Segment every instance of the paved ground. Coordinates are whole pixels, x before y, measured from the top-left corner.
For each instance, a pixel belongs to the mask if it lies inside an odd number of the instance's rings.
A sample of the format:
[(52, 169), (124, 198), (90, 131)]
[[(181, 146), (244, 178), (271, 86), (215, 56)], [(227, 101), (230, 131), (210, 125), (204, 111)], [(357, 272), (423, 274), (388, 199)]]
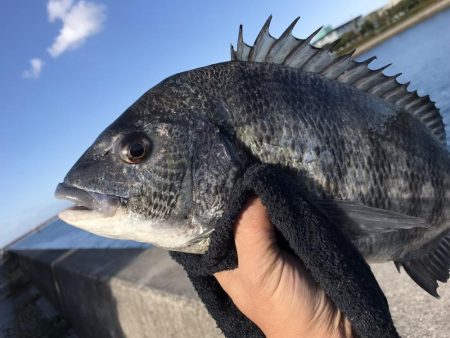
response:
[(402, 270), (401, 274), (398, 273), (393, 263), (385, 264), (373, 264), (372, 269), (388, 299), (392, 315), (396, 326), (399, 332), (402, 337), (432, 338), (450, 338), (450, 284), (441, 285), (438, 289), (441, 299), (436, 299), (424, 291), (412, 281), (406, 273)]

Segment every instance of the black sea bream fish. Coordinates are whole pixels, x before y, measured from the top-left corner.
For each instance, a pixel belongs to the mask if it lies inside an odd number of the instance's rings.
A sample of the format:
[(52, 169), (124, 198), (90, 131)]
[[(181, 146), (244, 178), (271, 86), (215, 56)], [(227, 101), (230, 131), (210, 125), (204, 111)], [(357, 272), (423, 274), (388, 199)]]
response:
[(259, 162), (279, 164), (308, 188), (312, 200), (335, 221), (368, 261), (395, 261), (425, 290), (436, 296), (437, 280), (445, 282), (449, 278), (450, 256), (450, 159), (441, 114), (430, 99), (407, 91), (407, 86), (381, 73), (385, 69), (369, 70), (368, 65), (373, 59), (357, 63), (349, 55), (335, 57), (330, 46), (319, 49), (309, 45), (314, 34), (302, 41), (291, 35), (296, 19), (277, 40), (268, 33), (270, 17), (252, 47), (244, 44), (241, 28), (236, 51), (232, 47), (232, 61), (212, 65), (174, 75), (149, 90), (103, 132), (72, 168), (56, 191), (56, 196), (74, 201), (78, 206), (60, 213), (61, 220), (103, 236), (147, 242), (171, 250), (199, 253), (205, 252), (216, 220), (220, 217), (234, 183), (250, 165)]

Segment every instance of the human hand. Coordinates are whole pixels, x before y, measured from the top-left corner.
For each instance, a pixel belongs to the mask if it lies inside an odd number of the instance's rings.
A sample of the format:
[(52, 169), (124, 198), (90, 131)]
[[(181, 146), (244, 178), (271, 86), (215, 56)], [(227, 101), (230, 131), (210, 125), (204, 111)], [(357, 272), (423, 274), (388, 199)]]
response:
[(235, 229), (235, 240), (238, 257), (238, 266), (235, 270), (222, 271), (215, 274), (217, 280), (243, 314), (256, 324), (268, 338), (311, 337), (352, 337), (352, 331), (351, 324), (342, 312), (337, 308), (313, 279), (300, 260), (279, 248), (277, 244), (275, 230), (268, 217), (266, 209), (257, 198), (253, 198), (247, 203), (237, 222)]

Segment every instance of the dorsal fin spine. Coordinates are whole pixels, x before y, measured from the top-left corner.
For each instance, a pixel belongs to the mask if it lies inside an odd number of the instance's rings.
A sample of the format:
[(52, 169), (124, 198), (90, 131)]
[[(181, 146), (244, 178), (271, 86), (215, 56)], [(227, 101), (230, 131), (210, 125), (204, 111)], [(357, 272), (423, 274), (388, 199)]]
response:
[(313, 56), (309, 58), (307, 62), (306, 61), (302, 68), (303, 70), (319, 73), (329, 64), (330, 52), (326, 49), (321, 49)]
[(434, 120), (428, 124), (426, 125), (430, 128), (433, 129), (437, 128), (440, 124), (441, 121), (439, 119), (435, 119), (437, 120)]
[(343, 40), (340, 38), (337, 39), (337, 40), (325, 46), (324, 49), (326, 49), (331, 52), (335, 49), (334, 48)]
[(416, 116), (420, 117), (422, 120), (424, 113), (432, 109), (434, 105), (430, 103), (428, 103), (424, 105), (420, 107), (419, 107), (413, 111), (413, 114)]
[(422, 122), (427, 123), (435, 119), (436, 117), (434, 112), (430, 112), (429, 114), (424, 115), (421, 119)]
[(288, 27), (282, 34), (278, 40), (276, 41), (281, 41), (288, 37), (288, 36), (292, 35), (292, 32), (294, 28), (298, 21), (299, 21), (300, 17), (298, 17), (293, 20), (293, 21)]
[(258, 35), (255, 41), (254, 45), (251, 49), (249, 55), (249, 60), (252, 61), (257, 61), (256, 58), (258, 51), (259, 48), (263, 47), (262, 43), (261, 43), (265, 37), (265, 35), (268, 35), (271, 19), (272, 21), (272, 16), (270, 15), (263, 26)]
[[(299, 44), (289, 53), (283, 63), (287, 65), (291, 65), (295, 55), (300, 54), (299, 52), (306, 48), (310, 47), (310, 42), (313, 38), (322, 28), (323, 27), (320, 27), (304, 40), (299, 40)], [(304, 64), (307, 60), (303, 60), (303, 61), (299, 68)], [(317, 48), (311, 46), (313, 49), (313, 50), (317, 50)]]
[(292, 49), (288, 55), (286, 57), (284, 61), (284, 65), (285, 64), (289, 65), (291, 60), (293, 59), (296, 53), (307, 45), (305, 42), (306, 41), (299, 41), (296, 47)]
[(353, 64), (349, 62), (347, 62), (351, 57), (353, 53), (353, 51), (351, 54), (347, 54), (337, 58), (336, 59), (333, 63), (330, 63), (327, 67), (322, 70), (321, 74), (329, 78), (334, 80), (335, 79), (343, 72), (347, 70), (353, 66)]
[(375, 85), (368, 89), (368, 92), (374, 95), (381, 97), (386, 93), (390, 91), (398, 86), (397, 77), (401, 75), (401, 73), (398, 74), (393, 76), (388, 77), (383, 81)]
[(339, 41), (329, 44), (322, 48), (317, 48), (309, 44), (322, 28), (322, 26), (304, 40), (293, 37), (292, 32), (299, 18), (294, 20), (278, 39), (270, 35), (269, 28), (272, 16), (269, 16), (257, 37), (254, 45), (250, 46), (244, 43), (242, 26), (240, 25), (237, 49), (231, 48), (231, 57), (233, 61), (246, 61), (275, 63), (309, 72), (316, 73), (335, 81), (347, 84), (384, 100), (409, 113), (423, 123), (437, 139), (445, 145), (446, 141), (445, 127), (438, 109), (428, 96), (420, 97), (416, 91), (412, 92), (408, 91), (409, 82), (401, 85), (397, 79), (400, 75), (386, 76), (383, 72), (389, 65), (372, 71), (368, 66), (376, 57), (372, 57), (362, 62), (355, 61), (352, 57), (353, 52), (339, 57), (334, 54), (334, 49)]
[(370, 73), (365, 76), (354, 83), (357, 87), (364, 90), (368, 90), (370, 88), (375, 84), (379, 83), (385, 80), (386, 76), (382, 73), (384, 70), (390, 66), (390, 64), (384, 66), (379, 69), (373, 71), (373, 73)]
[(404, 107), (409, 110), (413, 110), (413, 107), (420, 105), (421, 106), (425, 105), (426, 103), (430, 101), (428, 96), (423, 96), (425, 97), (420, 97)]
[(355, 67), (350, 69), (342, 74), (337, 79), (338, 81), (343, 83), (352, 84), (354, 83), (367, 74), (366, 70), (366, 66), (364, 63), (360, 63), (355, 65)]
[(237, 52), (236, 52), (238, 60), (243, 58), (243, 50), (244, 46), (243, 33), (243, 27), (241, 24), (239, 28), (238, 41), (237, 48)]
[(396, 104), (399, 105), (405, 106), (409, 104), (414, 100), (416, 99), (418, 95), (417, 96), (417, 91), (413, 91), (415, 92), (410, 92), (408, 93), (397, 101)]
[(291, 34), (296, 24), (300, 18), (301, 17), (297, 17), (290, 25), (282, 34), (279, 39), (275, 40), (275, 44), (274, 42), (267, 53), (267, 56), (266, 61), (270, 61), (270, 57), (272, 52), (276, 47), (280, 45), (284, 45), (286, 42), (286, 40), (293, 36)]

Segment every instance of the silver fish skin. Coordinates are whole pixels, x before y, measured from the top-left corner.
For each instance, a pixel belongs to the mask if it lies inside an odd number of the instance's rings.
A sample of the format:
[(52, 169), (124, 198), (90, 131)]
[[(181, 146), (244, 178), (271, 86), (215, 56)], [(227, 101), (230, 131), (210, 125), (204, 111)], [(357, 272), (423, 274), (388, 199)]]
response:
[(450, 156), (445, 146), (425, 123), (402, 107), (347, 83), (300, 68), (278, 63), (241, 61), (231, 61), (208, 66), (174, 75), (146, 92), (96, 139), (71, 169), (57, 189), (56, 197), (74, 200), (80, 207), (65, 211), (59, 216), (68, 223), (104, 236), (146, 242), (171, 250), (199, 253), (205, 253), (216, 221), (220, 217), (235, 182), (252, 163), (271, 163), (281, 165), (300, 183), (307, 187), (311, 199), (332, 218), (368, 261), (403, 261), (426, 254), (438, 247), (440, 238), (448, 234), (450, 227)]

